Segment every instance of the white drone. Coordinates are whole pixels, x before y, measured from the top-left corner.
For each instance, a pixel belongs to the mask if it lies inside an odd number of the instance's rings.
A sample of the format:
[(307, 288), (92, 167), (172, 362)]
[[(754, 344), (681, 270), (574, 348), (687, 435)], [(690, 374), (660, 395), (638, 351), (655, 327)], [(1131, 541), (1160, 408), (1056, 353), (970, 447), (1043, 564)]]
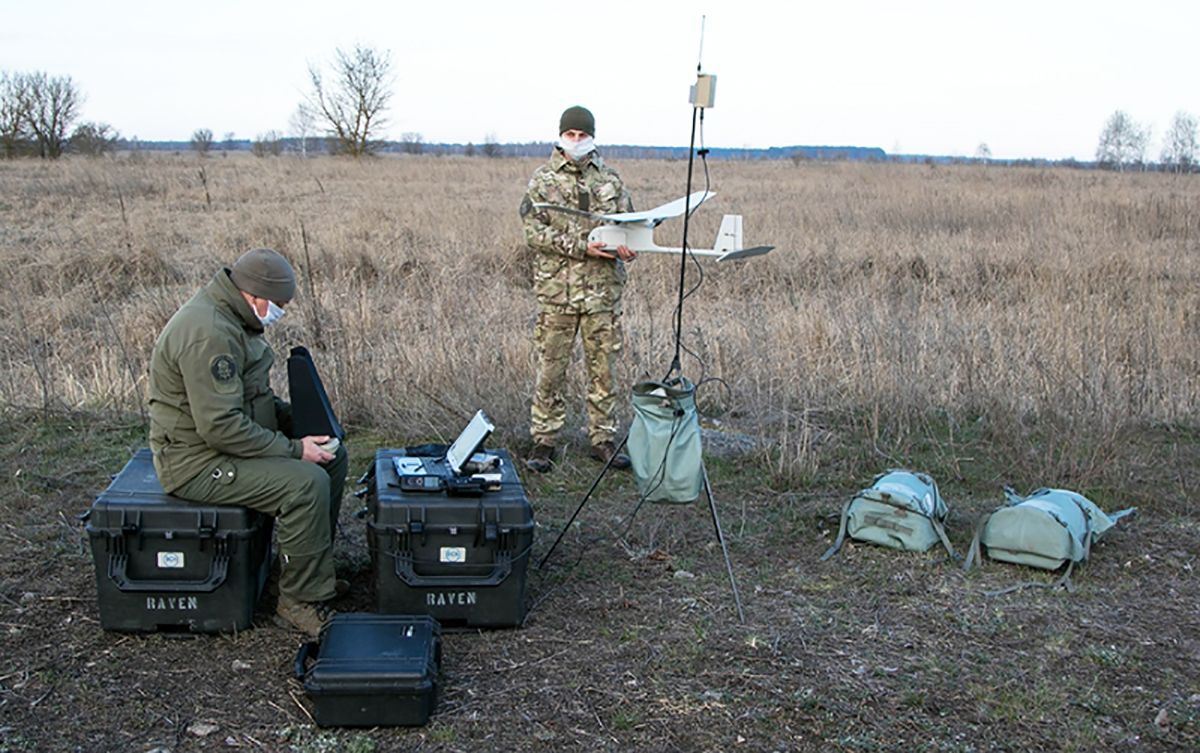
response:
[[(609, 214), (597, 214), (570, 207), (545, 203), (534, 203), (533, 208), (560, 211), (585, 217), (605, 223), (591, 230), (588, 237), (589, 242), (601, 241), (605, 250), (612, 251), (622, 244), (636, 252), (679, 254), (684, 252), (683, 248), (658, 246), (654, 241), (653, 230), (665, 220), (682, 215), (687, 210), (696, 208), (716, 193), (708, 191), (701, 191), (646, 211)], [(747, 248), (742, 247), (742, 215), (724, 215), (712, 249), (687, 249), (688, 253), (700, 256), (716, 257), (718, 261), (732, 261), (762, 255), (772, 250), (774, 246), (758, 246)]]

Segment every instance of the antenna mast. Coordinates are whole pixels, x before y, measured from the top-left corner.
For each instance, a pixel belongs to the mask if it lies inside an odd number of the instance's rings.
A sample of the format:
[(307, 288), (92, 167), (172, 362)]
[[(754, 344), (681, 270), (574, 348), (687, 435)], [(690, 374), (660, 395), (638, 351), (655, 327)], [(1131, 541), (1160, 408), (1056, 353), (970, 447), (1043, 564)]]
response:
[[(693, 180), (697, 121), (702, 125), (704, 109), (714, 106), (716, 76), (702, 73), (702, 59), (706, 16), (702, 15), (697, 67), (697, 79), (690, 92), (690, 101), (693, 107), (685, 197), (685, 207), (680, 259), (679, 286), (675, 318), (675, 332), (674, 355), (665, 380), (675, 373), (682, 377), (681, 362), (683, 305), (686, 294), (686, 266), (689, 255), (688, 235), (691, 210), (690, 201)], [(701, 149), (701, 157), (707, 154), (707, 149)]]

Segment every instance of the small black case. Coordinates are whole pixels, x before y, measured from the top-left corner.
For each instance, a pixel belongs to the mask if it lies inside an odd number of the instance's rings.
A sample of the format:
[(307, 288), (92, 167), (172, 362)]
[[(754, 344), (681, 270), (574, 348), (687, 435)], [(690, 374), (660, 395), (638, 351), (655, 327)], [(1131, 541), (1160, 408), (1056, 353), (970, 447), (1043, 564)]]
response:
[(441, 661), (441, 628), (436, 619), (426, 616), (339, 613), (323, 628), (318, 641), (302, 644), (295, 659), (294, 672), (315, 707), (314, 718), (318, 726), (418, 726), (426, 724), (435, 706)]

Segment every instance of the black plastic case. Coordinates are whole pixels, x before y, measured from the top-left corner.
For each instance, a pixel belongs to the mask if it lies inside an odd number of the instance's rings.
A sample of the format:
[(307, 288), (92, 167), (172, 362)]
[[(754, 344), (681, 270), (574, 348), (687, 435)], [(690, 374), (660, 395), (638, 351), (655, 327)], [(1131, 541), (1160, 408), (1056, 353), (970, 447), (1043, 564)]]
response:
[(194, 504), (166, 494), (157, 479), (149, 448), (139, 449), (106, 490), (95, 501), (85, 517), (95, 568), (101, 626), (106, 630), (136, 632), (168, 631), (227, 632), (248, 628), (268, 575), (273, 520), (268, 516), (243, 507)]
[(393, 458), (408, 455), (404, 449), (379, 449), (368, 489), (367, 532), (373, 567), (377, 609), (380, 613), (433, 615), (443, 626), (496, 627), (517, 627), (524, 621), (526, 574), (533, 539), (534, 523), (532, 509), (507, 450), (484, 450), (501, 458), (501, 488), (473, 496), (401, 490)]
[(314, 719), (319, 726), (417, 726), (426, 724), (435, 706), (441, 659), (441, 631), (437, 621), (427, 616), (388, 615), (339, 613), (323, 628), (318, 642), (303, 643), (296, 657), (294, 671), (314, 705)]

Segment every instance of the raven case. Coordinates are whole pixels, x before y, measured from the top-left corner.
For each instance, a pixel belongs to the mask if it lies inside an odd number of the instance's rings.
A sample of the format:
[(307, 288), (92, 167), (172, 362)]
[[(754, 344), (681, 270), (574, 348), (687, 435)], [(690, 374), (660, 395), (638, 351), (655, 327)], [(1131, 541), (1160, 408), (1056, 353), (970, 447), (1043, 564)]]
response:
[(338, 613), (323, 627), (318, 641), (303, 644), (297, 653), (294, 672), (315, 708), (314, 719), (319, 726), (418, 726), (427, 722), (436, 702), (437, 681), (441, 660), (441, 633), (439, 623), (427, 616), (385, 615), (358, 613)]
[(526, 576), (534, 529), (532, 509), (507, 450), (484, 450), (500, 457), (501, 489), (476, 496), (456, 496), (441, 492), (402, 491), (392, 458), (410, 455), (405, 449), (379, 449), (369, 476), (367, 495), (367, 535), (373, 568), (377, 610), (382, 613), (432, 615), (444, 626), (492, 627), (517, 627), (524, 621)]
[(165, 494), (156, 476), (149, 448), (139, 450), (85, 514), (95, 569), (101, 627), (107, 630), (134, 632), (170, 631), (213, 632), (236, 631), (250, 626), (256, 603), (268, 578), (273, 520), (268, 516), (243, 507), (196, 504)]

